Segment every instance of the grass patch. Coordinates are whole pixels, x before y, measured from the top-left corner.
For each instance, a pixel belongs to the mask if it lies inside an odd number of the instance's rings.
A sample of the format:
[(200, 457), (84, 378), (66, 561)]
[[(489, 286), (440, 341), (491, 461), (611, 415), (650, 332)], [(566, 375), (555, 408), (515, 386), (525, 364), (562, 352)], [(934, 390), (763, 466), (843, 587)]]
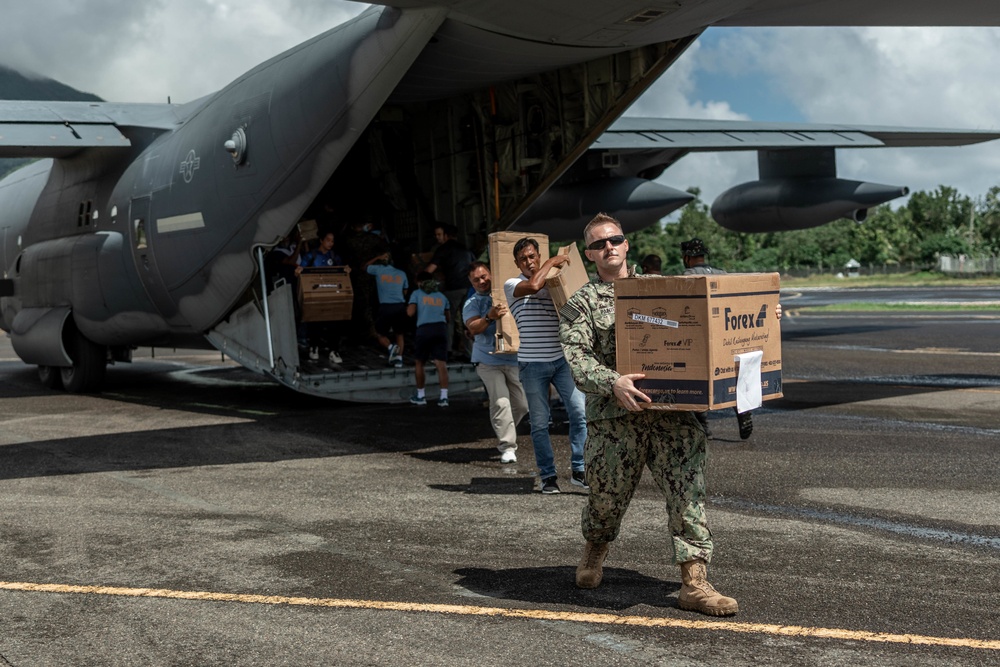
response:
[(884, 303), (870, 302), (850, 302), (838, 304), (831, 304), (819, 306), (806, 306), (799, 308), (788, 308), (799, 313), (845, 312), (857, 312), (862, 311), (869, 312), (902, 311), (925, 312), (972, 311), (1000, 311), (1000, 303), (926, 303), (888, 302)]
[(781, 284), (783, 288), (806, 287), (867, 288), (872, 287), (896, 287), (907, 286), (911, 287), (934, 286), (1000, 286), (1000, 276), (959, 277), (946, 275), (936, 272), (923, 271), (907, 273), (872, 275), (852, 278), (842, 278), (832, 274), (819, 274), (803, 278), (782, 277)]

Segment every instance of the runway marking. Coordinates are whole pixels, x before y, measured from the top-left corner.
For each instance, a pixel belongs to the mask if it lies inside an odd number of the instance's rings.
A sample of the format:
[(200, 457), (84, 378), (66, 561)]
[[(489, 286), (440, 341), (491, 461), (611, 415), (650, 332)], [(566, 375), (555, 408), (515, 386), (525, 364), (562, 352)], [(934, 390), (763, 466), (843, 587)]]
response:
[(871, 632), (846, 629), (738, 622), (718, 620), (699, 620), (577, 612), (562, 612), (546, 610), (368, 600), (274, 596), (161, 589), (92, 586), (16, 582), (0, 582), (0, 590), (65, 594), (76, 594), (169, 599), (271, 605), (300, 606), (495, 617), (609, 625), (720, 631), (743, 633), (902, 644), (939, 646), (1000, 651), (1000, 640), (989, 640)]
[(822, 348), (834, 350), (873, 352), (901, 354), (916, 354), (924, 356), (929, 355), (999, 357), (1000, 352), (962, 350), (951, 348), (925, 348), (903, 349), (882, 348), (873, 346), (825, 344), (809, 342), (804, 344), (812, 348)]

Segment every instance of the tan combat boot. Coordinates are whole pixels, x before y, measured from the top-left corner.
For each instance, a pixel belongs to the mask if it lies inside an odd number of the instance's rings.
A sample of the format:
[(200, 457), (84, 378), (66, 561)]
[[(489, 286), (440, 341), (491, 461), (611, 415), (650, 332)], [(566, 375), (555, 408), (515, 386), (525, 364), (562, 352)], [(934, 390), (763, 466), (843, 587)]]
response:
[(714, 616), (728, 616), (738, 613), (738, 604), (735, 599), (721, 595), (714, 588), (707, 580), (707, 572), (706, 561), (699, 559), (695, 559), (680, 564), (682, 576), (682, 586), (679, 594), (678, 605), (681, 609), (695, 611)]
[(600, 585), (603, 575), (602, 566), (609, 548), (609, 543), (603, 543), (599, 544), (588, 541), (585, 546), (584, 552), (576, 571), (576, 584), (578, 588), (591, 589), (596, 588)]

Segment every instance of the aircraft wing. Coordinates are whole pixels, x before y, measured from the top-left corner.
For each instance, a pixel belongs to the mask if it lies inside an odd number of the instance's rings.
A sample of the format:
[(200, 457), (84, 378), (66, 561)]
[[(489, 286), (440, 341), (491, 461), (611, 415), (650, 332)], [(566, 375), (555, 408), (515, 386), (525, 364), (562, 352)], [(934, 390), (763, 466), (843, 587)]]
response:
[(869, 208), (907, 193), (907, 188), (837, 179), (835, 149), (854, 148), (961, 146), (1000, 139), (1000, 131), (988, 130), (976, 131), (895, 127), (624, 117), (611, 124), (545, 197), (511, 228), (528, 231), (544, 228), (550, 236), (571, 237), (598, 211), (613, 211), (627, 231), (650, 225), (650, 210), (663, 215), (689, 201), (690, 196), (654, 182), (664, 171), (690, 152), (757, 151), (760, 180), (734, 186), (713, 202), (712, 214), (721, 225), (738, 232), (766, 232), (808, 228), (842, 217), (863, 221)]
[(135, 127), (167, 129), (178, 123), (178, 114), (170, 104), (118, 104), (91, 102), (7, 101), (0, 99), (0, 157), (45, 157), (62, 158), (88, 148), (127, 149), (132, 145), (122, 128)]
[(547, 43), (586, 47), (652, 43), (698, 33), (710, 26), (1000, 26), (1000, 3), (977, 0), (841, 0), (757, 0), (753, 2), (725, 0), (622, 0), (612, 3), (602, 0), (508, 0), (504, 2), (484, 2), (480, 0), (377, 0), (373, 3), (403, 8), (447, 7), (450, 18), (486, 31)]
[(638, 159), (636, 164), (646, 168), (652, 162), (664, 167), (669, 166), (690, 152), (769, 150), (793, 150), (853, 148), (955, 146), (975, 144), (1000, 138), (1000, 131), (986, 130), (979, 131), (899, 127), (808, 124), (626, 117), (617, 120), (590, 148), (605, 154)]

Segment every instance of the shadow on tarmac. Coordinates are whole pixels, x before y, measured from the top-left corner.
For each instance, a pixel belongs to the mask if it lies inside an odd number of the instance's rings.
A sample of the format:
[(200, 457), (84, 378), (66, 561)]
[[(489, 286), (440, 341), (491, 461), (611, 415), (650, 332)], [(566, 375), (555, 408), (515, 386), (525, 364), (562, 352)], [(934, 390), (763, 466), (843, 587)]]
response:
[[(488, 462), (500, 456), (495, 446), (468, 446), (469, 440), (495, 441), (486, 409), (470, 397), (456, 397), (449, 410), (405, 405), (343, 403), (296, 393), (272, 383), (222, 387), (185, 381), (184, 376), (165, 372), (175, 367), (147, 362), (142, 368), (133, 366), (111, 376), (104, 392), (88, 395), (72, 395), (40, 387), (33, 367), (24, 367), (5, 374), (6, 382), (0, 384), (0, 398), (15, 400), (10, 409), (23, 409), (26, 416), (36, 417), (31, 401), (45, 398), (56, 412), (101, 411), (101, 401), (135, 406), (134, 430), (53, 438), (41, 431), (37, 440), (3, 445), (0, 463), (0, 479), (220, 465), (393, 452), (405, 453), (425, 460), (460, 464)], [(236, 419), (235, 423), (184, 426), (183, 414)], [(157, 409), (178, 412), (164, 428), (150, 428), (146, 420), (162, 418)], [(127, 428), (129, 416), (119, 410), (119, 428)]]
[(486, 462), (499, 459), (499, 451), (494, 447), (489, 448), (477, 447), (454, 447), (450, 448), (411, 453), (410, 457), (429, 462), (460, 464), (465, 464), (473, 462)]
[(780, 334), (783, 343), (816, 338), (836, 337), (840, 336), (878, 333), (913, 328), (907, 325), (893, 325), (887, 324), (881, 325), (866, 324), (862, 325), (825, 326), (820, 328), (799, 330), (800, 329), (783, 329)]
[(238, 433), (255, 425), (227, 425), (172, 429), (49, 440), (3, 446), (3, 464), (0, 468), (0, 479), (9, 479), (107, 472), (137, 471), (170, 468), (208, 466), (350, 455), (359, 453), (356, 449), (337, 443), (283, 441), (276, 437), (269, 445), (248, 447), (243, 443), (259, 439), (259, 435), (250, 434), (244, 439)]
[(442, 484), (431, 484), (429, 488), (441, 491), (463, 493), (474, 495), (526, 495), (534, 492), (535, 481), (534, 477), (513, 477), (509, 478), (489, 477), (476, 477), (471, 479), (469, 484), (456, 484), (452, 485)]
[(943, 375), (939, 376), (903, 377), (882, 377), (863, 380), (829, 381), (804, 381), (786, 382), (782, 384), (783, 397), (767, 403), (765, 407), (791, 411), (877, 400), (949, 391), (958, 388), (997, 387), (997, 377), (984, 375)]
[(465, 568), (454, 571), (461, 577), (455, 584), (476, 594), (495, 599), (514, 600), (543, 605), (556, 604), (580, 606), (619, 611), (642, 605), (660, 608), (676, 607), (675, 593), (681, 588), (679, 582), (665, 582), (628, 569), (605, 567), (602, 586), (591, 591), (575, 588), (575, 567), (561, 566), (556, 567), (521, 568), (496, 570), (481, 568)]

